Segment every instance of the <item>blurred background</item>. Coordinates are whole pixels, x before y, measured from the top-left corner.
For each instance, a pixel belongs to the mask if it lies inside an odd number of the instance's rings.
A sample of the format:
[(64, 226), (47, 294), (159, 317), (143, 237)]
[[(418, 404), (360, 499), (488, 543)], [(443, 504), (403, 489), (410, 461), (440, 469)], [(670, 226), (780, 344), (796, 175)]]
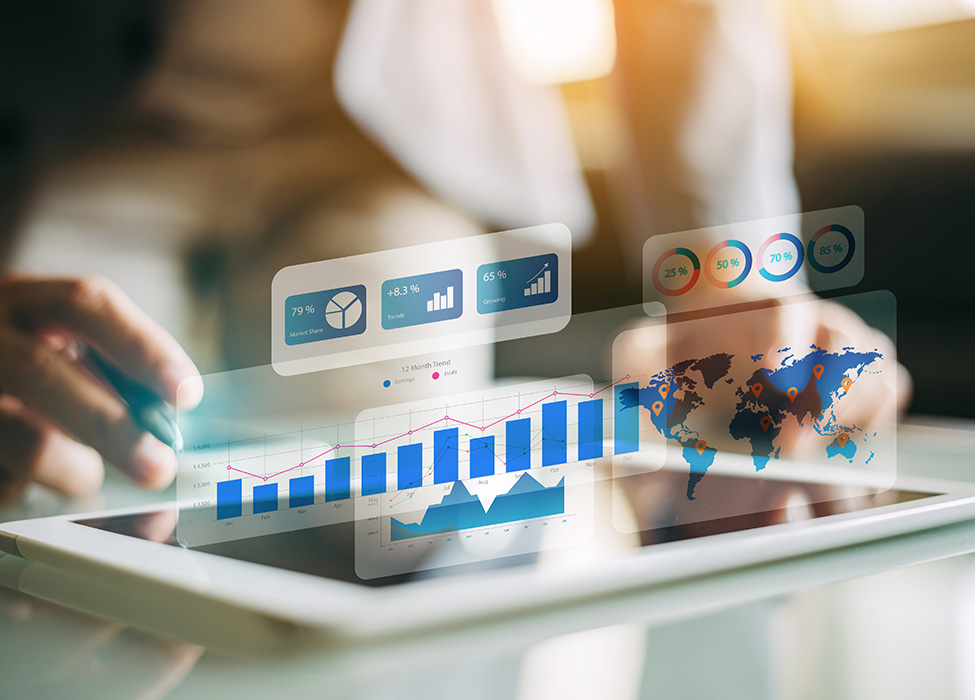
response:
[(135, 4), (112, 0), (88, 6), (63, 1), (0, 9), (0, 236), (4, 270), (107, 274), (178, 337), (206, 372), (268, 362), (269, 278), (284, 265), (556, 220), (568, 223), (576, 239), (575, 307), (584, 311), (639, 302), (638, 249), (651, 234), (856, 203), (866, 211), (867, 259), (863, 289), (892, 289), (900, 302), (899, 352), (916, 381), (912, 412), (971, 416), (975, 371), (956, 360), (975, 352), (975, 331), (965, 320), (973, 299), (965, 271), (964, 247), (975, 169), (975, 61), (971, 55), (975, 8), (969, 0), (738, 0), (726, 4), (677, 0), (468, 0), (464, 2), (369, 0), (146, 2)]

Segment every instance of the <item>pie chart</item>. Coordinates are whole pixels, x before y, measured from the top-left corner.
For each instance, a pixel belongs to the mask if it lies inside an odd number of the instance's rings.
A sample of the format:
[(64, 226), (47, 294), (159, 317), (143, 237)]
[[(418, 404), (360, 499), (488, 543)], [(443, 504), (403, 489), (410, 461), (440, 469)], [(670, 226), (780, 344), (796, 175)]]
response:
[(329, 326), (337, 330), (347, 330), (356, 324), (362, 315), (363, 305), (359, 296), (350, 291), (340, 291), (329, 300), (325, 308), (325, 319)]

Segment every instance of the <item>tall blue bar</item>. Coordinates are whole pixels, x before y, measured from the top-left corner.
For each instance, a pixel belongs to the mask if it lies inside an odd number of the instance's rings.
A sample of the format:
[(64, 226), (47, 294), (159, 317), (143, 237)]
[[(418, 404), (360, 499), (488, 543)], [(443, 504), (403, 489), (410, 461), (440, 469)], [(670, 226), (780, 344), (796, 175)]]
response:
[(423, 447), (421, 442), (412, 444), (399, 446), (397, 452), (397, 490), (403, 490), (422, 486), (422, 455)]
[(548, 466), (567, 463), (567, 401), (561, 401), (543, 404), (542, 409), (542, 466)]
[(361, 460), (361, 473), (362, 495), (365, 496), (385, 493), (386, 489), (386, 452), (369, 455), (364, 455)]
[(342, 457), (325, 461), (325, 498), (326, 502), (349, 499), (351, 495), (351, 457)]
[(459, 466), (459, 446), (458, 427), (434, 431), (434, 484), (451, 482), (458, 480)]
[(242, 479), (236, 479), (217, 483), (217, 520), (241, 516), (242, 514)]
[(278, 510), (278, 483), (271, 483), (269, 484), (264, 484), (253, 487), (253, 513), (256, 514), (274, 511)]
[(289, 508), (292, 508), (312, 505), (314, 501), (314, 476), (306, 476), (293, 478), (289, 480)]
[(579, 433), (578, 456), (579, 461), (599, 458), (603, 456), (603, 424), (602, 420), (603, 404), (602, 398), (578, 403), (578, 419)]
[[(615, 388), (614, 417), (614, 451), (617, 455), (635, 452), (639, 451), (639, 404), (636, 396), (638, 389), (638, 383), (619, 384)], [(627, 402), (631, 405), (624, 406), (622, 394), (628, 391), (633, 399)]]
[(506, 448), (505, 453), (506, 471), (511, 472), (530, 469), (531, 465), (531, 432), (530, 418), (506, 421)]
[(495, 475), (495, 436), (486, 436), (481, 438), (472, 438), (470, 441), (470, 477), (473, 478)]

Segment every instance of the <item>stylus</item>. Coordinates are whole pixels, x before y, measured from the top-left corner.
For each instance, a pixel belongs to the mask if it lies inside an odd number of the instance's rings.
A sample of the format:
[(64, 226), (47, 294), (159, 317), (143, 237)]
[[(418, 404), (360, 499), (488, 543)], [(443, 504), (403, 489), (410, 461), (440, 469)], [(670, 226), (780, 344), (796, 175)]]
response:
[(128, 377), (124, 372), (88, 346), (80, 345), (78, 349), (79, 359), (91, 370), (110, 385), (128, 405), (131, 413), (136, 422), (165, 444), (171, 446), (178, 454), (183, 448), (183, 440), (171, 408), (149, 388)]

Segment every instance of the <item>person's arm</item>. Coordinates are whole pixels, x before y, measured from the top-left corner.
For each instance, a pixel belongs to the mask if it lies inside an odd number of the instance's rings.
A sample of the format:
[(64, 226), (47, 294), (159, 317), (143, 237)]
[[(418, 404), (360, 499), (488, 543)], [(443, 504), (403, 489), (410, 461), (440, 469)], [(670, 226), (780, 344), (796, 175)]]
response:
[(82, 341), (98, 351), (131, 378), (149, 388), (167, 402), (175, 403), (177, 388), (183, 379), (196, 379), (183, 388), (181, 399), (202, 399), (202, 384), (198, 371), (177, 342), (124, 295), (115, 285), (101, 278), (59, 279), (8, 277), (0, 280), (0, 496), (8, 496), (31, 480), (67, 494), (78, 495), (98, 488), (103, 477), (103, 457), (143, 485), (157, 489), (169, 485), (176, 473), (175, 453), (136, 423), (122, 400), (83, 366), (71, 350), (75, 341)]

